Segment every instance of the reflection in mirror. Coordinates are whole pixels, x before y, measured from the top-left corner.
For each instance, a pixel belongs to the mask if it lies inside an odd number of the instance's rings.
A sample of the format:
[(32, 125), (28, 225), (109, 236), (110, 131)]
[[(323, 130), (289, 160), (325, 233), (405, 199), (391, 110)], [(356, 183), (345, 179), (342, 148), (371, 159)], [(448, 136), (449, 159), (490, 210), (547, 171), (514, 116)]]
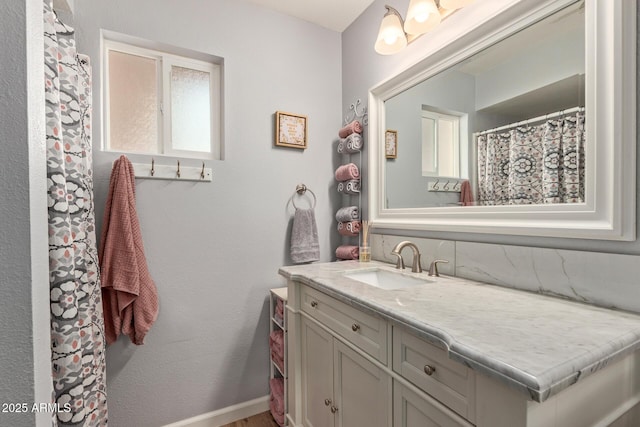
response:
[[(584, 145), (585, 67), (585, 28), (584, 1), (578, 1), (385, 101), (385, 128), (397, 130), (398, 157), (384, 160), (386, 208), (416, 208), (440, 206), (584, 203), (585, 161)], [(439, 183), (449, 182), (446, 191)]]

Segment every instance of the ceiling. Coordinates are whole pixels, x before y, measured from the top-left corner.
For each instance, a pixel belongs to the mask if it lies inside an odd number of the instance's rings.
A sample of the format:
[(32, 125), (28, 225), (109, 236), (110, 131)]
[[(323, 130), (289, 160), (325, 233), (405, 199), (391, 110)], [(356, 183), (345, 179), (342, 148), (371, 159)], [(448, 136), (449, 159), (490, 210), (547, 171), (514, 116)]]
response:
[(375, 0), (246, 0), (249, 2), (258, 5), (292, 16), (308, 21), (337, 32), (342, 32)]

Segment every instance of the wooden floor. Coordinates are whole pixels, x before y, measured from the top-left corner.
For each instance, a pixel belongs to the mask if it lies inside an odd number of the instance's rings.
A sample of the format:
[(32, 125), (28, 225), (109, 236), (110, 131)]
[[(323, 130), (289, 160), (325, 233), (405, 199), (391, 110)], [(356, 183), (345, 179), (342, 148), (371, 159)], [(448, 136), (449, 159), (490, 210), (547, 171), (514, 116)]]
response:
[(245, 419), (239, 420), (223, 426), (221, 427), (280, 427), (275, 421), (269, 411), (267, 411)]

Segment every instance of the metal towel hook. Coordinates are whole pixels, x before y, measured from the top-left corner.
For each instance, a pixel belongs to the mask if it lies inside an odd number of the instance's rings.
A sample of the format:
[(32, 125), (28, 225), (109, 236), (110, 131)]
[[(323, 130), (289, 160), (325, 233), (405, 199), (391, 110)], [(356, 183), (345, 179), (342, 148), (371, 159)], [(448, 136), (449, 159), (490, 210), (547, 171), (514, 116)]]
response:
[(450, 181), (448, 179), (445, 185), (444, 184), (443, 190), (447, 191), (449, 188)]
[(433, 185), (433, 189), (438, 190), (439, 188), (438, 186), (439, 180), (438, 178), (435, 183)]
[(176, 174), (179, 179), (181, 177), (180, 166), (180, 162), (178, 159), (177, 164), (177, 169)]
[(200, 174), (200, 178), (203, 179), (205, 179), (205, 162), (203, 161), (202, 165), (202, 169)]
[(152, 176), (154, 176), (155, 172), (155, 163), (153, 158), (152, 158), (150, 174)]

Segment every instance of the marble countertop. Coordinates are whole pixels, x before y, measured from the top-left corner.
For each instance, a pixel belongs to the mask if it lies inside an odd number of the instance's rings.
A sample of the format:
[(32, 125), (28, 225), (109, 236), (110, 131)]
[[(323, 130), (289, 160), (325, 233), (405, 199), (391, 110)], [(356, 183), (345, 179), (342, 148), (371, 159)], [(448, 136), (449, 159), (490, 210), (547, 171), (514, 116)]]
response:
[(397, 272), (392, 265), (379, 262), (361, 263), (356, 260), (282, 267), (279, 272), (284, 278), (301, 282), (359, 308), (379, 314), (391, 322), (405, 326), (426, 339), (439, 342), (447, 348), (451, 359), (464, 363), (473, 369), (504, 382), (530, 395), (533, 400), (541, 402), (582, 379), (631, 353), (640, 349), (640, 316), (630, 313), (602, 308), (537, 294), (505, 288), (450, 276), (428, 277), (426, 273), (402, 273), (432, 281), (423, 285), (403, 289), (385, 290), (345, 277), (344, 272), (379, 268)]

